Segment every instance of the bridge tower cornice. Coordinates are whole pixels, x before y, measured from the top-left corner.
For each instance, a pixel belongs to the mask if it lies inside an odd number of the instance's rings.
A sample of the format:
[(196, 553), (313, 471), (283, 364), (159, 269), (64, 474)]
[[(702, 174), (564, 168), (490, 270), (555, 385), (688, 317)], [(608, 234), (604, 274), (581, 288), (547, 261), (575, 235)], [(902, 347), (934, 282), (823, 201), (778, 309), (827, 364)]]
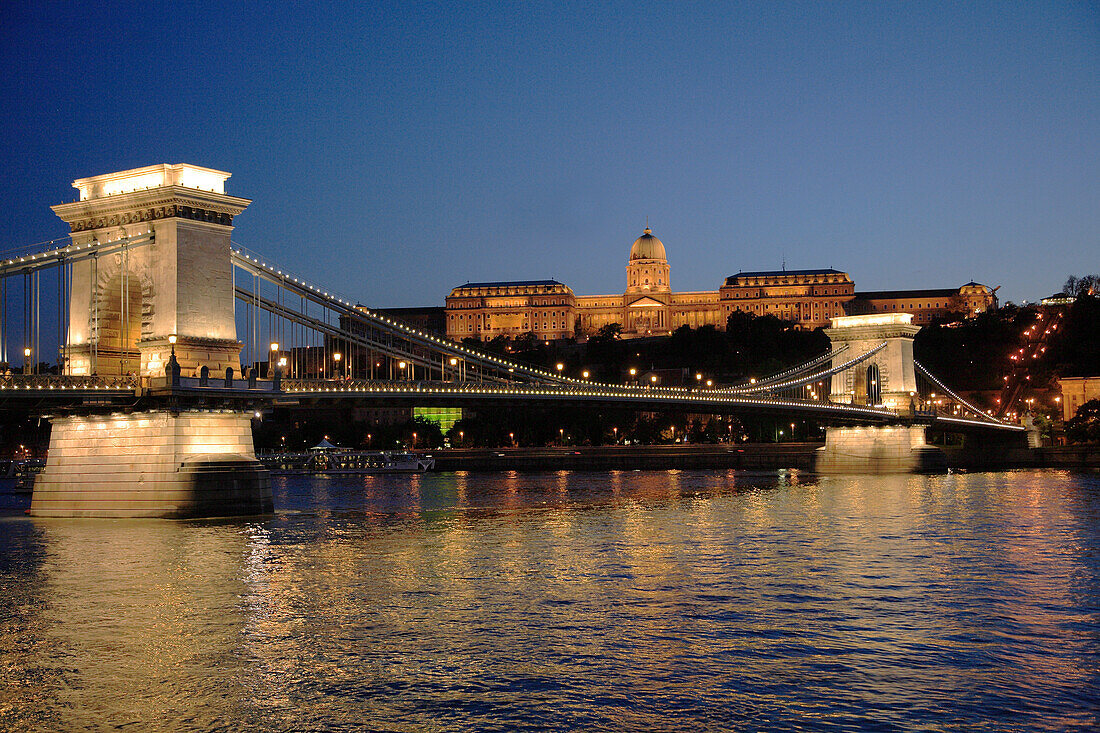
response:
[(823, 333), (830, 338), (830, 341), (841, 342), (856, 340), (880, 341), (885, 339), (902, 338), (913, 338), (920, 330), (920, 326), (901, 324), (894, 324), (885, 326), (875, 326), (849, 327), (841, 329), (833, 328), (823, 328)]
[(117, 194), (100, 198), (55, 205), (51, 207), (55, 214), (69, 225), (71, 232), (87, 232), (168, 218), (180, 218), (228, 226), (232, 225), (233, 217), (239, 214), (252, 202), (248, 199), (173, 185), (144, 190)]

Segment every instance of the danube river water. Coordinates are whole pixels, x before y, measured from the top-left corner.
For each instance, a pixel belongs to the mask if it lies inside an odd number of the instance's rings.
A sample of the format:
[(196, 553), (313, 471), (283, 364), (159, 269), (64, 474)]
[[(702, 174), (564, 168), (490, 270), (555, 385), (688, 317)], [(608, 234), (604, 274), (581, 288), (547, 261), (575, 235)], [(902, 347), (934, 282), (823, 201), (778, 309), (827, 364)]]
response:
[(876, 730), (967, 731), (1096, 730), (1100, 713), (1100, 475), (1048, 471), (901, 477), (820, 477), (792, 472), (673, 471), (275, 478), (276, 516), (265, 520), (201, 522), (27, 519), (25, 497), (0, 496), (0, 729), (13, 731), (154, 730), (356, 731), (535, 730)]

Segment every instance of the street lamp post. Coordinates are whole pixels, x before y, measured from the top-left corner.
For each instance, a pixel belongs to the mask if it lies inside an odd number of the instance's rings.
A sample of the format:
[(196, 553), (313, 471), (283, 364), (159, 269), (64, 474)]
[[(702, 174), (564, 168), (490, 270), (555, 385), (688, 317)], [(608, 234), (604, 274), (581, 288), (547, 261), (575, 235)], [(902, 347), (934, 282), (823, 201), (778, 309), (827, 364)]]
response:
[(339, 379), (340, 377), (340, 364), (342, 357), (342, 353), (338, 352), (333, 352), (334, 368), (334, 378)]
[[(24, 359), (24, 373), (34, 373), (34, 366), (29, 364), (29, 360), (32, 353), (31, 348), (27, 347), (23, 349)], [(30, 371), (28, 371), (28, 364), (30, 367)]]
[(180, 371), (179, 365), (175, 353), (175, 345), (177, 342), (177, 334), (169, 334), (168, 341), (170, 345), (170, 357), (168, 363), (168, 374), (169, 380), (172, 385), (176, 385), (178, 381), (177, 377)]

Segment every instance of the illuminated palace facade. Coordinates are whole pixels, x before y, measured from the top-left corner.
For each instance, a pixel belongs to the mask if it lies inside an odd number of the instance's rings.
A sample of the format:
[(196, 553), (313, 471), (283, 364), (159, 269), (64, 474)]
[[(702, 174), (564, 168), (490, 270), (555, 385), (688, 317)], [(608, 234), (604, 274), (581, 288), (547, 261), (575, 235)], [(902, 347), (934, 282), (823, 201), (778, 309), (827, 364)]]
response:
[(467, 283), (453, 289), (445, 303), (446, 334), (450, 339), (476, 338), (485, 341), (499, 336), (514, 337), (530, 332), (543, 341), (592, 335), (607, 325), (620, 324), (623, 338), (666, 335), (684, 325), (696, 328), (707, 324), (723, 330), (730, 314), (739, 311), (759, 316), (772, 315), (807, 329), (827, 326), (831, 318), (855, 313), (912, 312), (915, 323), (926, 323), (951, 312), (976, 313), (997, 305), (992, 290), (971, 282), (959, 289), (857, 293), (849, 274), (834, 269), (740, 272), (727, 278), (716, 291), (672, 292), (670, 285), (670, 270), (663, 243), (647, 228), (631, 247), (627, 265), (627, 283), (623, 294), (576, 296), (568, 286), (554, 280), (538, 280)]

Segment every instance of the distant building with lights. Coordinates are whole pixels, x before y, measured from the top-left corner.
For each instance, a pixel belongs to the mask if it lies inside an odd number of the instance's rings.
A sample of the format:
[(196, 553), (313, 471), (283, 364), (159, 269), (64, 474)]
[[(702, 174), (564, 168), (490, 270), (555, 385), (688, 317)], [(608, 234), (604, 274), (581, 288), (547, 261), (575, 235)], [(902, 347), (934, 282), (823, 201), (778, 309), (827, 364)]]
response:
[(647, 227), (631, 246), (627, 264), (627, 281), (624, 293), (578, 296), (566, 285), (555, 280), (472, 282), (454, 288), (444, 301), (446, 336), (454, 340), (469, 338), (488, 340), (500, 336), (515, 337), (531, 332), (539, 340), (556, 340), (594, 334), (607, 325), (619, 324), (623, 338), (666, 335), (684, 325), (694, 328), (710, 325), (722, 330), (733, 311), (761, 316), (772, 315), (806, 329), (828, 326), (832, 318), (846, 315), (897, 312), (913, 313), (915, 323), (924, 324), (952, 313), (972, 314), (996, 307), (996, 296), (988, 287), (972, 282), (958, 289), (895, 291), (857, 293), (849, 274), (832, 268), (818, 269), (739, 272), (726, 278), (717, 291), (673, 292), (670, 285), (670, 268), (663, 243)]
[(997, 307), (996, 294), (987, 286), (974, 282), (970, 282), (957, 289), (930, 289), (920, 290), (874, 291), (857, 293), (847, 308), (850, 315), (858, 315), (894, 312), (904, 312), (914, 314), (913, 323), (925, 325), (936, 319), (943, 319), (953, 314), (975, 315)]

